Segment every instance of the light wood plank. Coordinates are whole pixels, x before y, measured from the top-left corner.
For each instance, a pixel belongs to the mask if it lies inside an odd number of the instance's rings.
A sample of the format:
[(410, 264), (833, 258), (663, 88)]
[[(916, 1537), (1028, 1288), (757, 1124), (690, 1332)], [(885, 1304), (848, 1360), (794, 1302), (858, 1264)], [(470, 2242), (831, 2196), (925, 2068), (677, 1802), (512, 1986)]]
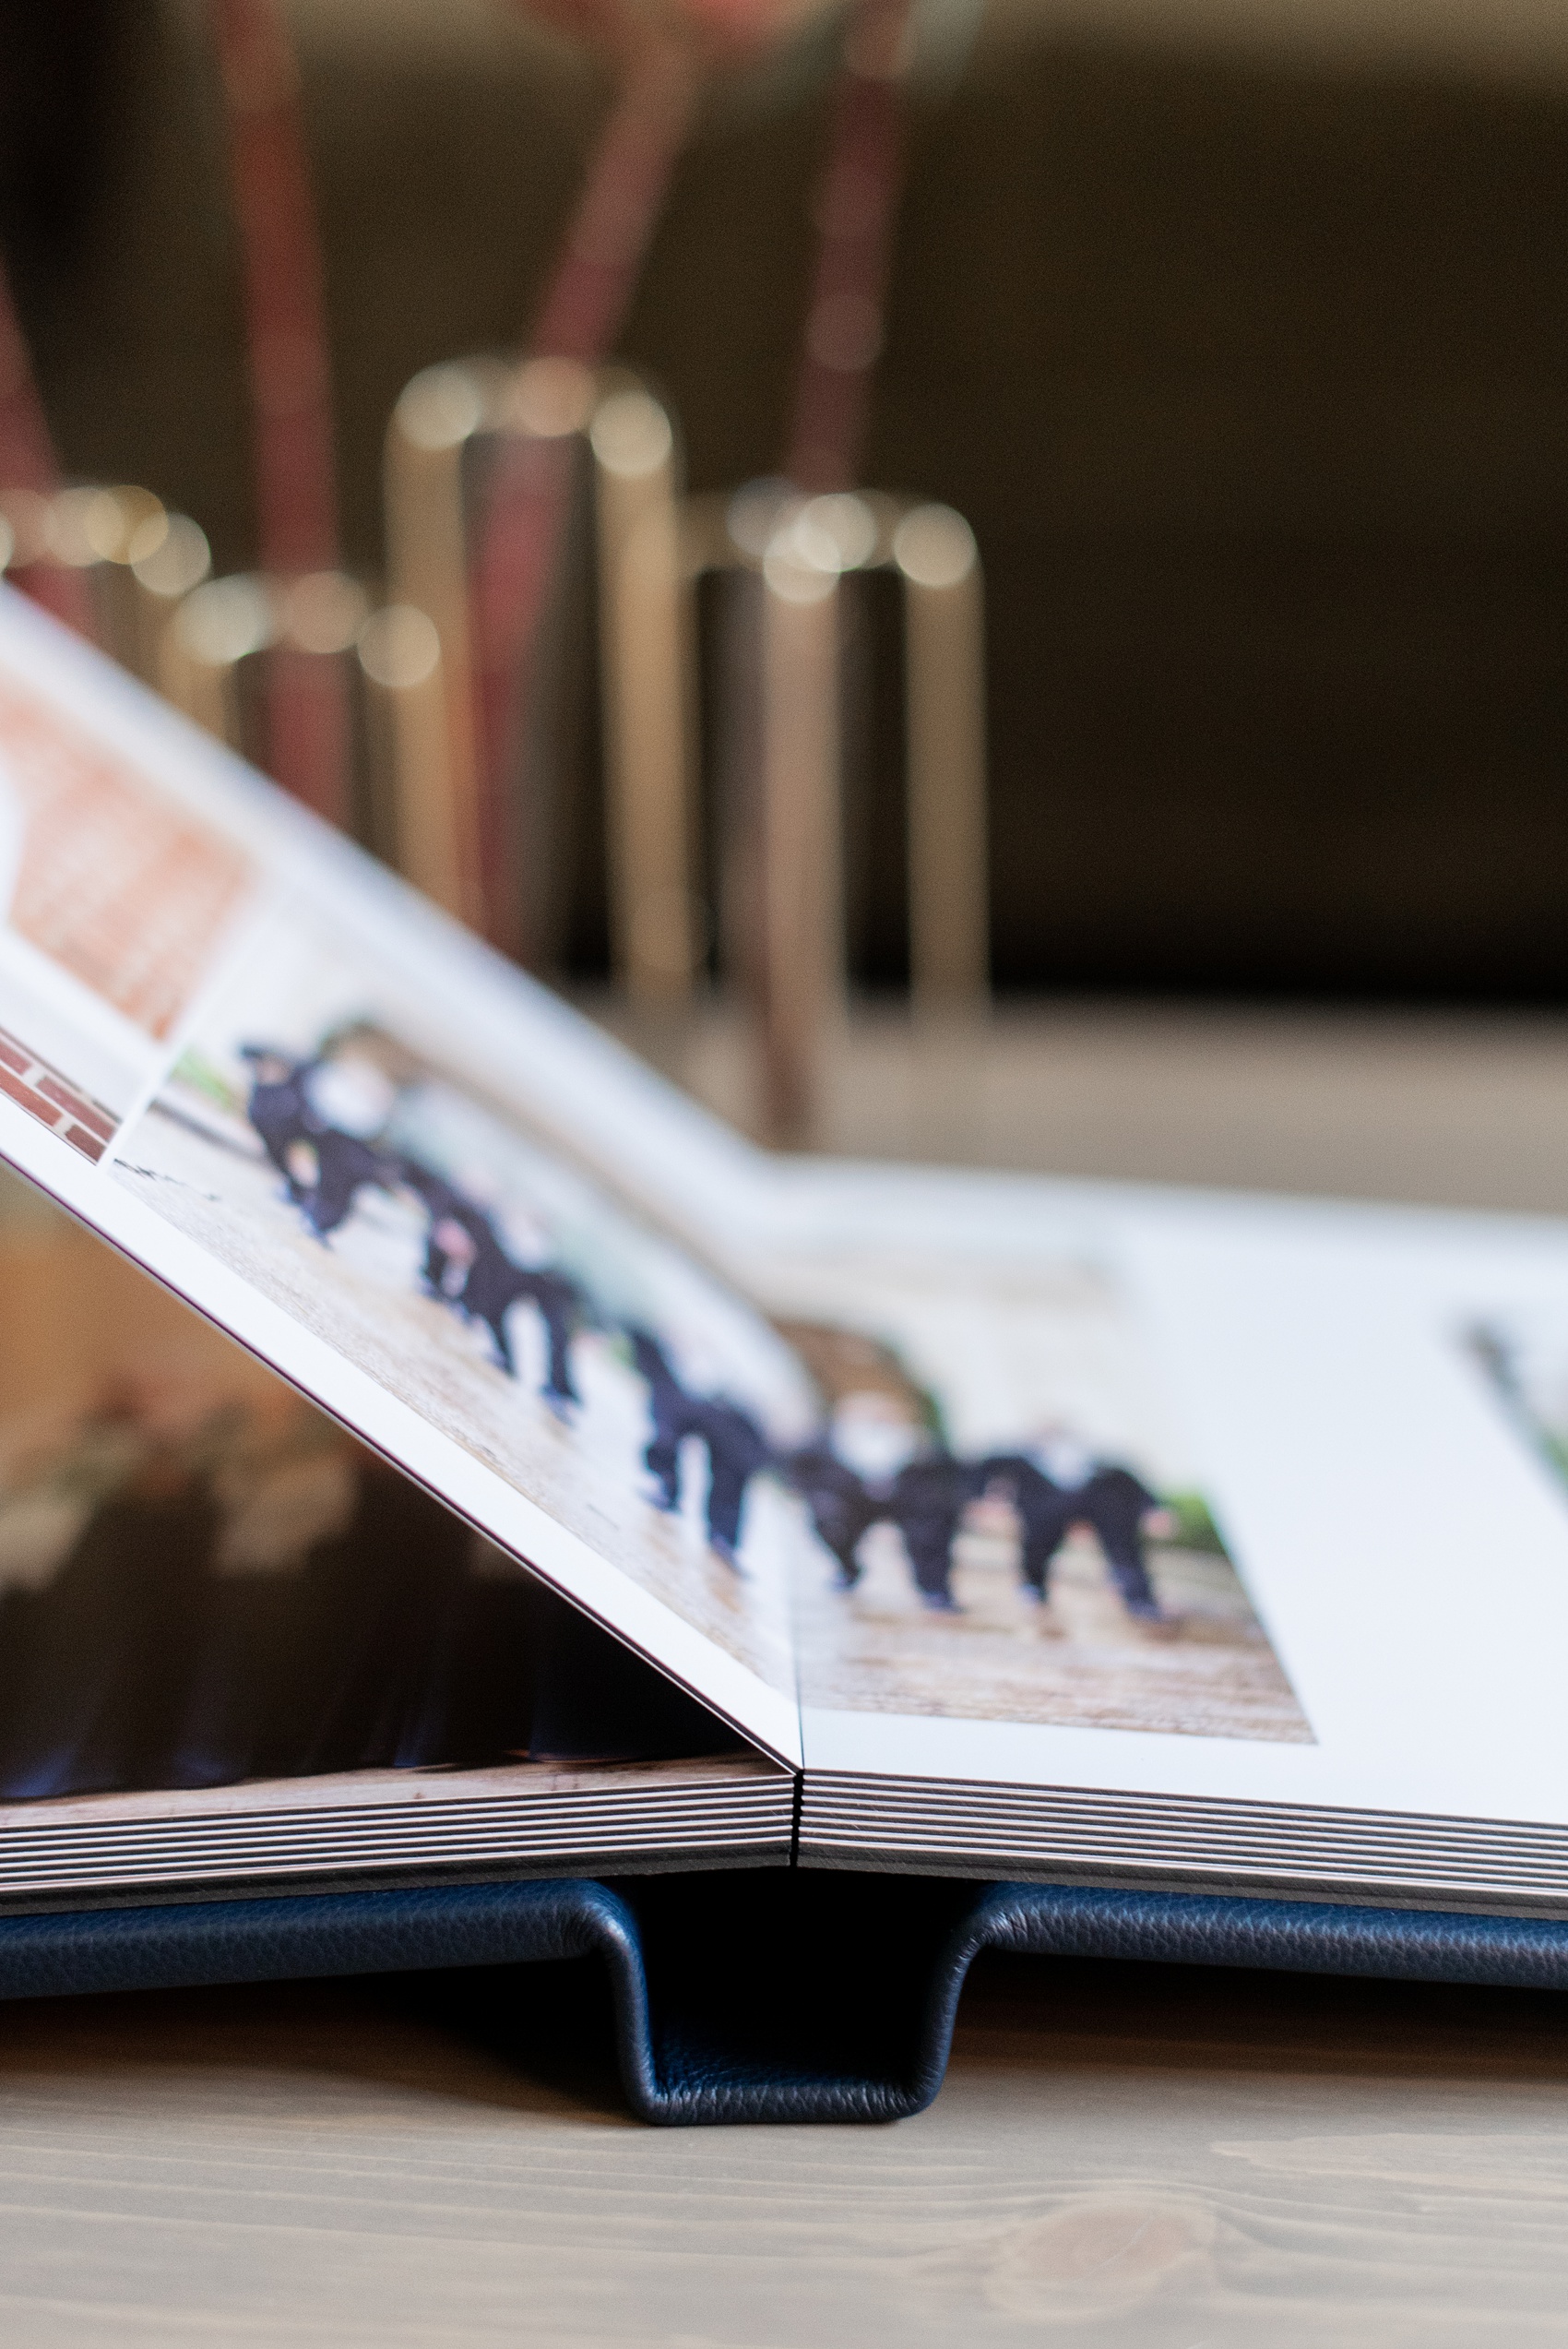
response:
[(1568, 2324), (1568, 2040), (1559, 2003), (1541, 1997), (1018, 1961), (990, 1962), (968, 1999), (951, 2078), (932, 2112), (893, 2128), (647, 2131), (622, 2116), (602, 2062), (561, 2052), (585, 2041), (578, 1975), (531, 1968), (505, 1994), (528, 2010), (507, 2053), (465, 1985), (334, 1985), (61, 2003), (11, 2010), (0, 2033), (0, 2331), (29, 2345), (195, 2341), (283, 2344), (558, 2343), (578, 2349), (819, 2349), (823, 2343), (982, 2343), (1044, 2338), (1160, 2349), (1562, 2341)]

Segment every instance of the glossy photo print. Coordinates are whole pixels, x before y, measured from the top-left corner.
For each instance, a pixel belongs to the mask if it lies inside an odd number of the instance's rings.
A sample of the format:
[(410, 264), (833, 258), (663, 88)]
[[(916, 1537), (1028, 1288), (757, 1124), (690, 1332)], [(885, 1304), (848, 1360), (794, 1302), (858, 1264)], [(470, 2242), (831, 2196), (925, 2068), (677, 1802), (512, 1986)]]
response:
[(772, 1330), (455, 1070), (390, 979), (384, 989), (306, 927), (280, 913), (267, 921), (208, 1001), (157, 1099), (119, 1146), (115, 1176), (138, 1197), (770, 1685), (793, 1693), (785, 1592), (786, 1559), (801, 1540), (797, 1513), (770, 1466), (806, 1439), (816, 1412), (810, 1382)]
[(162, 794), (156, 785), (34, 692), (10, 667), (0, 665), (0, 1092), (92, 1163), (101, 1160), (122, 1115), (144, 1086), (254, 878), (250, 862), (235, 844)]
[[(1167, 1406), (1154, 1365), (1117, 1281), (1097, 1262), (1069, 1257), (986, 1272), (942, 1258), (793, 1268), (772, 1283), (786, 1330), (813, 1369), (827, 1407), (823, 1437), (794, 1468), (818, 1540), (815, 1569), (796, 1574), (794, 1624), (802, 1699), (807, 1708), (1308, 1743), (1313, 1734), (1255, 1611)], [(815, 1318), (829, 1300), (858, 1327)]]

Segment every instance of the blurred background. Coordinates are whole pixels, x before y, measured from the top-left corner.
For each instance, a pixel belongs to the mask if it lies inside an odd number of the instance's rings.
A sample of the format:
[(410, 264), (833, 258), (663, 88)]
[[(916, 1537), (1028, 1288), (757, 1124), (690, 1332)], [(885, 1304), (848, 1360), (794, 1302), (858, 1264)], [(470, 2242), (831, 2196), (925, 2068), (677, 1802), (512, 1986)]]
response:
[[(1128, 1121), (1162, 1124), (1162, 1174), (1225, 1174), (1224, 1119), (1251, 1115), (1259, 1179), (1317, 1181), (1311, 1146), (1338, 1119), (1323, 1181), (1368, 1187), (1355, 1152), (1391, 1067), (1403, 1072), (1408, 1191), (1559, 1205), (1559, 1112), (1538, 1085), (1526, 1169), (1486, 1173), (1487, 1088), (1505, 1063), (1556, 1071), (1568, 969), (1561, 876), (1568, 869), (1568, 14), (1527, 0), (915, 0), (870, 79), (894, 93), (901, 155), (881, 169), (885, 276), (871, 254), (861, 424), (810, 493), (855, 488), (950, 509), (972, 530), (983, 594), (984, 966), (930, 1001), (985, 1029), (985, 1052), (911, 1058), (902, 1023), (911, 976), (911, 590), (885, 554), (838, 603), (831, 788), (842, 841), (835, 892), (802, 923), (833, 925), (860, 1033), (899, 1031), (895, 1058), (839, 1061), (802, 1035), (833, 1031), (839, 971), (787, 1015), (788, 972), (747, 972), (747, 909), (767, 895), (767, 823), (746, 825), (747, 678), (772, 658), (745, 595), (690, 584), (742, 558), (682, 555), (689, 728), (692, 909), (679, 984), (629, 989), (616, 944), (617, 837), (604, 736), (604, 548), (575, 488), (549, 541), (550, 597), (521, 661), (535, 709), (552, 709), (547, 816), (521, 825), (549, 902), (516, 949), (736, 1113), (789, 1139), (927, 1148), (1039, 1162), (1134, 1172)], [(191, 0), (0, 3), (0, 244), (63, 481), (142, 486), (205, 531), (217, 579), (273, 568), (259, 507), (244, 242), (214, 10)], [(479, 353), (538, 357), (537, 320), (562, 270), (630, 53), (599, 18), (531, 16), (500, 0), (288, 0), (298, 116), (315, 216), (343, 571), (410, 606), (387, 538), (387, 422), (413, 377)], [(832, 173), (864, 9), (703, 29), (695, 93), (596, 369), (621, 368), (663, 409), (694, 514), (790, 470), (832, 223)], [(748, 1093), (748, 999), (788, 1065), (770, 1093)], [(373, 788), (348, 820), (390, 854)], [(485, 484), (460, 489), (473, 548)], [(1270, 1039), (1289, 1031), (1299, 1048), (1287, 1082)], [(1439, 1092), (1459, 1053), (1471, 1091)], [(778, 486), (766, 528), (800, 515)]]

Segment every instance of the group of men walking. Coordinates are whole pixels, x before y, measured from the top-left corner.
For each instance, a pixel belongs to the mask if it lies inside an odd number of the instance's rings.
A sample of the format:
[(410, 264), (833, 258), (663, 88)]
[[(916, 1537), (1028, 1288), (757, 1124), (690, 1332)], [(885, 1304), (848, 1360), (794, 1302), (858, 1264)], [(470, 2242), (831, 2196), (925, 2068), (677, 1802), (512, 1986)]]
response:
[(558, 1417), (568, 1419), (579, 1401), (571, 1370), (570, 1341), (574, 1330), (588, 1318), (588, 1300), (581, 1286), (553, 1267), (520, 1265), (507, 1249), (489, 1213), (444, 1176), (410, 1154), (386, 1150), (331, 1123), (315, 1103), (310, 1079), (323, 1065), (322, 1058), (296, 1060), (268, 1046), (247, 1044), (240, 1049), (253, 1070), (247, 1114), (268, 1158), (282, 1176), (286, 1194), (315, 1237), (325, 1242), (348, 1220), (362, 1189), (409, 1193), (422, 1203), (428, 1220), (420, 1281), (426, 1294), (489, 1330), (497, 1366), (515, 1378), (517, 1366), (507, 1318), (515, 1305), (531, 1303), (540, 1317), (548, 1341), (543, 1399)]
[[(900, 1532), (920, 1602), (932, 1613), (957, 1611), (951, 1586), (956, 1545), (971, 1506), (983, 1500), (1009, 1504), (1017, 1531), (1022, 1587), (1035, 1601), (1046, 1600), (1053, 1559), (1077, 1524), (1093, 1529), (1123, 1605), (1135, 1619), (1163, 1619), (1145, 1559), (1145, 1537), (1158, 1520), (1158, 1500), (1130, 1470), (1056, 1445), (965, 1461), (929, 1442), (884, 1473), (853, 1465), (829, 1428), (803, 1448), (779, 1449), (745, 1409), (726, 1396), (696, 1393), (683, 1385), (658, 1336), (633, 1325), (622, 1330), (648, 1395), (649, 1432), (643, 1457), (657, 1507), (679, 1510), (683, 1448), (694, 1440), (707, 1455), (706, 1528), (711, 1550), (736, 1568), (746, 1497), (754, 1478), (768, 1473), (799, 1496), (846, 1592), (861, 1580), (861, 1544), (875, 1524), (889, 1523)], [(248, 1118), (309, 1231), (325, 1243), (349, 1218), (364, 1188), (417, 1198), (427, 1218), (421, 1282), (425, 1294), (488, 1330), (497, 1368), (515, 1378), (518, 1369), (508, 1318), (515, 1306), (529, 1304), (540, 1317), (548, 1354), (541, 1399), (568, 1423), (581, 1401), (572, 1375), (571, 1341), (579, 1328), (605, 1325), (582, 1285), (554, 1266), (518, 1264), (487, 1212), (447, 1178), (408, 1153), (385, 1149), (332, 1123), (313, 1098), (311, 1078), (324, 1064), (252, 1043), (241, 1049), (251, 1068)]]
[(1032, 1602), (1046, 1602), (1054, 1558), (1076, 1526), (1087, 1524), (1096, 1534), (1114, 1585), (1129, 1616), (1150, 1622), (1163, 1621), (1163, 1611), (1149, 1578), (1145, 1552), (1146, 1535), (1162, 1520), (1158, 1501), (1131, 1471), (1118, 1464), (1085, 1461), (1082, 1473), (1063, 1482), (1047, 1460), (1023, 1451), (967, 1460), (932, 1449), (918, 1454), (888, 1478), (872, 1479), (857, 1473), (826, 1441), (794, 1456), (788, 1465), (790, 1481), (803, 1496), (819, 1537), (835, 1558), (839, 1587), (852, 1590), (861, 1579), (861, 1544), (873, 1526), (885, 1521), (899, 1530), (921, 1602), (932, 1612), (956, 1612), (952, 1582), (956, 1545), (971, 1506), (982, 1500), (1010, 1505), (1018, 1534), (1021, 1585)]

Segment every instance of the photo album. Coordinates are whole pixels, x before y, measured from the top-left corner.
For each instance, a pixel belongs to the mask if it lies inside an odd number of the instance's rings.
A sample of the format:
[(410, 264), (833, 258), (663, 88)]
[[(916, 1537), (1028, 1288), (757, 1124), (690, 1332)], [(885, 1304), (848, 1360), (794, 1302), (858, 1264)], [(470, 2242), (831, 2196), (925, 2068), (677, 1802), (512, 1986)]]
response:
[(0, 1905), (38, 1910), (277, 1890), (772, 1865), (1218, 1891), (1526, 1916), (1568, 1913), (1568, 1223), (769, 1155), (732, 1133), (18, 596), (0, 592)]

